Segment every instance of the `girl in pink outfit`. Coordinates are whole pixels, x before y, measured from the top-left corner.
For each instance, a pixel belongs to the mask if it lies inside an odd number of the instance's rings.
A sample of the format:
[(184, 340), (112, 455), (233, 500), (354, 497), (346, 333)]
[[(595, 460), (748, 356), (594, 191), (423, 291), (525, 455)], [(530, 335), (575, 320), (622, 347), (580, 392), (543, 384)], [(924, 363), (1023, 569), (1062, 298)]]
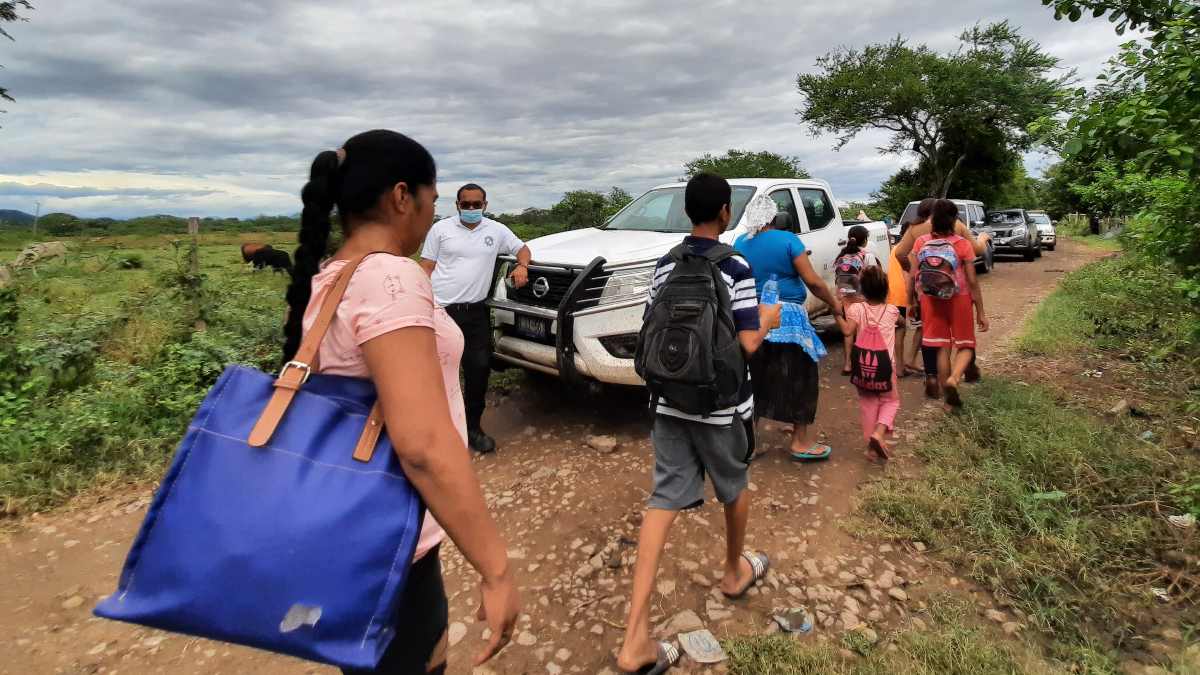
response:
[(889, 279), (880, 267), (868, 267), (863, 270), (860, 281), (863, 302), (846, 306), (843, 330), (846, 336), (854, 340), (857, 346), (870, 341), (860, 339), (859, 331), (878, 330), (878, 335), (890, 361), (890, 367), (886, 368), (879, 357), (871, 352), (870, 345), (856, 350), (856, 357), (864, 363), (855, 363), (854, 382), (859, 389), (859, 403), (864, 439), (868, 446), (867, 457), (874, 461), (884, 462), (891, 457), (891, 451), (886, 439), (894, 427), (894, 421), (899, 409), (899, 399), (896, 372), (897, 365), (895, 345), (896, 328), (900, 317), (898, 308), (887, 303)]

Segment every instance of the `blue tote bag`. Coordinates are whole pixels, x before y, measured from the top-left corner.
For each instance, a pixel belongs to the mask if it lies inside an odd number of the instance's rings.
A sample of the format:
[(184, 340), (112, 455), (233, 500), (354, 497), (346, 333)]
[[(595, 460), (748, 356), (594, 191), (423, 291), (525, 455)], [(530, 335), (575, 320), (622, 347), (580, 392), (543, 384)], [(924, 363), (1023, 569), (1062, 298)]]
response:
[(229, 366), (211, 389), (190, 424), (127, 557), (116, 590), (94, 609), (101, 617), (255, 647), (341, 667), (374, 668), (394, 637), (391, 622), (403, 592), (419, 533), (424, 506), (403, 473), (385, 433), (372, 382), (363, 379), (314, 374), (317, 350), (361, 257), (345, 266), (293, 361), (276, 377), (242, 366)]

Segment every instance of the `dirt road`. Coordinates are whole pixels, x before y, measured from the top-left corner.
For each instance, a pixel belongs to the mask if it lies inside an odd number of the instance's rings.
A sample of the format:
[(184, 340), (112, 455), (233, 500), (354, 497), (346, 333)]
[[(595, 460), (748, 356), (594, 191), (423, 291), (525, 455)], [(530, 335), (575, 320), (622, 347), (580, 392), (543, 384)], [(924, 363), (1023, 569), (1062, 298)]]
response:
[[(650, 484), (649, 416), (638, 390), (605, 390), (601, 396), (569, 396), (554, 382), (531, 380), (490, 407), (484, 424), (495, 433), (502, 451), (475, 462), (491, 506), (507, 536), (524, 591), (525, 611), (516, 640), (488, 668), (496, 673), (597, 673), (613, 667), (612, 651), (620, 639), (641, 509)], [(859, 541), (839, 529), (859, 486), (881, 472), (863, 458), (854, 390), (840, 374), (840, 338), (827, 336), (831, 356), (823, 362), (821, 401), (816, 427), (836, 452), (827, 463), (796, 465), (780, 450), (785, 444), (784, 432), (760, 430), (760, 445), (777, 448), (753, 465), (750, 485), (755, 497), (748, 545), (771, 553), (774, 569), (767, 584), (743, 601), (728, 604), (712, 587), (723, 549), (721, 509), (714, 501), (680, 518), (663, 561), (655, 604), (654, 623), (700, 621), (718, 636), (766, 631), (772, 608), (805, 605), (818, 613), (817, 639), (859, 624), (886, 627), (920, 605), (926, 580), (935, 573), (914, 544)], [(89, 609), (114, 587), (125, 552), (145, 512), (153, 486), (140, 486), (78, 500), (62, 510), (25, 519), (0, 538), (0, 634), (0, 673), (255, 673), (259, 675), (335, 672), (327, 668), (251, 650), (95, 619)], [(1101, 255), (1068, 240), (1036, 262), (1002, 261), (983, 283), (993, 330), (982, 337), (980, 361), (987, 377), (989, 361), (1063, 274)], [(480, 643), (482, 627), (473, 622), (476, 578), (454, 550), (443, 551), (451, 603), (452, 673), (470, 672), (469, 659)], [(920, 395), (918, 377), (903, 381), (899, 457), (889, 471), (903, 470), (920, 420), (936, 414)], [(612, 435), (620, 443), (615, 451), (604, 455), (585, 443), (591, 434)]]

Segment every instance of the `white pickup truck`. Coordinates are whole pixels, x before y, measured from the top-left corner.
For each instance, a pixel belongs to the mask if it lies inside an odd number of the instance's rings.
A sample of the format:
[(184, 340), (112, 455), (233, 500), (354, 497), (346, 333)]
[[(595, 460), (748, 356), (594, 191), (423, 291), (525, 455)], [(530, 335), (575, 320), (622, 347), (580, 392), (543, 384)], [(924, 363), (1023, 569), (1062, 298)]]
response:
[[(526, 242), (533, 253), (528, 285), (516, 290), (507, 279), (512, 260), (502, 260), (490, 304), (494, 315), (494, 358), (504, 363), (572, 379), (589, 379), (612, 384), (641, 385), (633, 359), (652, 273), (656, 263), (692, 229), (683, 208), (685, 183), (675, 183), (652, 188), (617, 213), (602, 227), (561, 232)], [(780, 212), (789, 213), (796, 231), (809, 249), (814, 267), (832, 288), (834, 260), (846, 241), (846, 230), (853, 225), (865, 225), (871, 232), (869, 247), (886, 266), (891, 248), (885, 223), (843, 222), (828, 184), (818, 180), (780, 179), (732, 179), (732, 225), (719, 239), (730, 244), (747, 229), (742, 216), (749, 201), (762, 193), (774, 200)], [(807, 305), (811, 315), (827, 313), (829, 308), (810, 294)]]

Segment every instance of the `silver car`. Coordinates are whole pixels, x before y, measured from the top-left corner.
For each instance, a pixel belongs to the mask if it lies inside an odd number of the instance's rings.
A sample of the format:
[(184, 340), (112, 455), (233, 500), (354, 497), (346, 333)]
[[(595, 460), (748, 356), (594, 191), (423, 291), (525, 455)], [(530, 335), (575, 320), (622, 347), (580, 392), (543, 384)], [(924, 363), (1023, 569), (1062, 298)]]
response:
[(1028, 218), (1027, 213), (1022, 209), (1008, 209), (988, 212), (984, 229), (994, 238), (996, 254), (1020, 254), (1028, 261), (1042, 256), (1042, 248), (1036, 227)]
[(1056, 231), (1055, 224), (1047, 213), (1043, 211), (1027, 211), (1028, 220), (1036, 227), (1040, 239), (1040, 243), (1043, 249), (1051, 251), (1055, 250), (1056, 244)]

